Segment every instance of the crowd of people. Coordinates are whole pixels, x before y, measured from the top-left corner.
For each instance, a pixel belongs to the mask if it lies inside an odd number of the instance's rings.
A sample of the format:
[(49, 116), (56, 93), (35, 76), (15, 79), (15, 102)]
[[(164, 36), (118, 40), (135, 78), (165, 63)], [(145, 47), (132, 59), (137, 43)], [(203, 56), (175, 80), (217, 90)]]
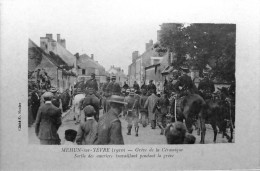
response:
[[(91, 74), (91, 79), (87, 81), (81, 80), (74, 86), (73, 96), (82, 93), (86, 95), (80, 102), (79, 108), (82, 112), (84, 116), (84, 120), (77, 120), (78, 130), (69, 129), (65, 131), (66, 144), (76, 144), (80, 145), (99, 144), (124, 144), (121, 121), (124, 118), (127, 122), (127, 135), (131, 135), (132, 128), (134, 127), (135, 137), (139, 136), (140, 123), (144, 128), (149, 124), (153, 130), (157, 125), (161, 130), (160, 134), (166, 136), (167, 144), (194, 144), (196, 139), (193, 135), (186, 132), (187, 129), (183, 123), (175, 121), (173, 117), (167, 120), (168, 114), (173, 115), (174, 111), (172, 96), (175, 99), (195, 93), (201, 95), (204, 99), (211, 98), (215, 88), (213, 82), (210, 80), (207, 72), (204, 73), (204, 78), (197, 88), (187, 73), (189, 72), (187, 68), (181, 67), (181, 76), (179, 71), (173, 71), (172, 75), (164, 85), (164, 91), (159, 93), (155, 90), (158, 90), (152, 79), (147, 86), (145, 83), (140, 86), (135, 81), (131, 88), (126, 82), (122, 87), (116, 81), (116, 76), (107, 77), (107, 81), (99, 90), (98, 84), (95, 78), (95, 74)], [(32, 98), (37, 98), (38, 102), (32, 105), (33, 116), (35, 120), (35, 131), (37, 136), (40, 140), (40, 144), (60, 144), (60, 139), (57, 132), (61, 124), (61, 118), (62, 110), (60, 98), (55, 94), (57, 91), (53, 89), (42, 94), (42, 105), (39, 96), (35, 90), (32, 95)], [(101, 107), (104, 111), (103, 116), (99, 118)]]

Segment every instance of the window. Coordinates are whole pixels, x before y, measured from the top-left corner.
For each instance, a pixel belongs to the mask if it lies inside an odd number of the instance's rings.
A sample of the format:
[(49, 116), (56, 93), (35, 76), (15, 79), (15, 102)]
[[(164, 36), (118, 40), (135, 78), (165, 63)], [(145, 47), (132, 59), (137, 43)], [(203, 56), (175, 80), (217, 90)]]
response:
[(82, 69), (82, 75), (85, 75), (85, 69)]

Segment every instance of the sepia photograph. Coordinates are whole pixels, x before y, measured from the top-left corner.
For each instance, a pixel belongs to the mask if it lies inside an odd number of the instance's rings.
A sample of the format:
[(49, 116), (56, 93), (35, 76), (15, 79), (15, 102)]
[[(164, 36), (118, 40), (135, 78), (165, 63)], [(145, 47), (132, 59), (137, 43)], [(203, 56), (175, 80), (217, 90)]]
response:
[[(70, 52), (66, 39), (60, 34), (45, 33), (35, 41), (29, 38), (28, 47), (28, 119), (29, 143), (46, 145), (71, 143), (76, 145), (113, 144), (187, 144), (230, 143), (235, 142), (235, 62), (236, 24), (198, 23), (159, 23), (149, 27), (157, 29), (146, 37), (147, 41), (137, 46), (146, 48), (139, 50), (123, 44), (114, 50), (114, 54), (125, 54), (122, 56), (115, 56), (115, 60), (123, 60), (121, 64), (115, 65), (113, 61), (104, 64), (102, 58), (109, 58), (107, 49), (103, 48), (104, 52), (94, 51), (102, 42), (96, 42), (97, 47), (82, 49), (75, 47), (78, 52)], [(104, 40), (94, 37), (88, 38), (109, 42), (113, 46), (119, 42), (112, 39)], [(129, 35), (125, 39), (130, 41), (136, 38), (132, 36), (142, 35), (145, 29), (134, 35)], [(134, 51), (128, 54), (124, 53), (125, 49)], [(96, 57), (95, 53), (104, 55)], [(85, 39), (83, 33), (81, 39)], [(157, 37), (153, 41), (151, 37)], [(75, 37), (71, 39), (79, 39)]]

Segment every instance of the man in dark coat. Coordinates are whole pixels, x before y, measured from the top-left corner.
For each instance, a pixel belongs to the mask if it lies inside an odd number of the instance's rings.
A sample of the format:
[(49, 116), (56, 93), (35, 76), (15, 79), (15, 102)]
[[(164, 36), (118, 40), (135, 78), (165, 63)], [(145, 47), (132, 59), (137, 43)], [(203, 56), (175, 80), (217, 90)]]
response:
[(198, 90), (199, 90), (201, 94), (204, 99), (210, 99), (212, 97), (212, 93), (215, 92), (215, 87), (213, 81), (209, 79), (209, 75), (208, 75), (209, 73), (204, 71), (204, 73), (203, 71), (204, 76), (203, 80), (201, 80), (198, 86)]
[(53, 95), (51, 92), (47, 92), (44, 94), (44, 98), (45, 104), (42, 105), (39, 109), (37, 114), (35, 130), (36, 135), (40, 140), (40, 144), (45, 145), (56, 145), (60, 144), (60, 140), (59, 136), (57, 132), (62, 122), (61, 121), (61, 116), (62, 114), (60, 109), (54, 106), (51, 102), (51, 100)]
[(131, 130), (134, 122), (135, 132), (135, 136), (138, 136), (138, 131), (139, 127), (138, 123), (139, 115), (139, 98), (136, 97), (138, 96), (135, 96), (134, 90), (130, 90), (130, 91), (129, 95), (125, 98), (125, 102), (128, 104), (125, 106), (125, 110), (124, 112), (126, 116), (126, 119), (128, 123), (127, 129), (128, 129), (127, 135), (131, 135)]
[(143, 81), (143, 84), (141, 86), (141, 90), (143, 90), (147, 91), (147, 84), (146, 86), (145, 81)]
[(94, 95), (94, 89), (92, 88), (88, 88), (88, 92), (89, 92), (84, 99), (81, 100), (79, 106), (80, 110), (83, 110), (86, 106), (90, 105), (93, 106), (96, 112), (94, 116), (94, 117), (97, 122), (99, 119), (99, 112), (100, 102), (98, 98)]
[(58, 94), (58, 89), (54, 88), (52, 88), (51, 87), (50, 92), (54, 94), (53, 95), (52, 100), (51, 100), (53, 105), (61, 109), (61, 111), (63, 111), (62, 104), (61, 96)]
[(98, 89), (98, 84), (96, 79), (95, 78), (95, 73), (92, 73), (91, 75), (91, 79), (86, 82), (86, 86), (84, 87), (89, 88), (93, 88), (97, 93)]
[(111, 84), (108, 85), (108, 90), (111, 96), (112, 95), (119, 95), (117, 96), (121, 95), (121, 89), (120, 85), (116, 82), (116, 76), (112, 76), (112, 80)]
[(123, 110), (125, 104), (126, 106), (126, 104), (123, 97), (115, 95), (112, 95), (110, 99), (110, 106), (111, 106), (110, 110), (106, 114), (101, 117), (98, 123), (98, 138), (96, 144), (104, 145), (121, 144), (121, 145), (125, 143), (124, 142), (122, 134), (122, 129), (121, 122), (118, 117), (118, 116)]
[(32, 91), (31, 100), (31, 109), (34, 122), (35, 121), (38, 110), (40, 106), (40, 96), (37, 89), (35, 88), (33, 92)]
[(137, 82), (135, 81), (134, 80), (133, 88), (137, 91), (141, 90), (140, 89), (140, 88)]
[(103, 96), (107, 97), (108, 96), (107, 93), (108, 93), (107, 90), (108, 87), (107, 86), (109, 85), (110, 81), (110, 77), (107, 77), (106, 80), (107, 82), (103, 84), (102, 88)]
[(192, 80), (190, 76), (188, 76), (189, 69), (186, 67), (181, 67), (182, 74), (179, 78), (176, 84), (175, 83), (175, 87), (177, 91), (178, 92), (180, 97), (183, 96), (185, 96), (189, 94), (193, 94), (194, 92), (193, 88), (194, 88)]
[(123, 87), (126, 91), (128, 89), (129, 87), (129, 86), (125, 81)]
[(149, 93), (152, 89), (153, 92), (155, 90), (154, 94), (155, 93), (156, 95), (156, 87), (154, 83), (153, 84), (153, 80), (151, 80), (150, 79), (149, 84), (147, 87)]

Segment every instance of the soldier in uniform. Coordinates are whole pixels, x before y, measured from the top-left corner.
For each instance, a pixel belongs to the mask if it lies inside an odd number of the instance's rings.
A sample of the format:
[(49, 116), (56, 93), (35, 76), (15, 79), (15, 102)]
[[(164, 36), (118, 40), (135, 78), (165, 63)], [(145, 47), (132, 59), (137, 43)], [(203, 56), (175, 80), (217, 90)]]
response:
[(128, 123), (127, 129), (128, 129), (127, 135), (131, 135), (131, 131), (134, 121), (135, 132), (135, 136), (138, 136), (138, 131), (139, 127), (138, 123), (139, 115), (139, 98), (136, 96), (135, 95), (134, 90), (132, 89), (129, 94), (125, 99), (126, 104), (124, 114), (125, 112), (126, 118), (126, 119)]
[(177, 82), (175, 85), (175, 87), (179, 95), (179, 97), (185, 96), (189, 94), (193, 94), (194, 92), (193, 88), (194, 88), (192, 80), (190, 76), (188, 76), (189, 69), (187, 69), (189, 68), (188, 67), (184, 67), (184, 66), (180, 68), (182, 73)]
[(147, 99), (148, 98), (146, 89), (142, 89), (141, 92), (142, 90), (142, 95), (140, 96), (139, 105), (141, 117), (141, 122), (144, 128), (145, 127), (148, 125), (148, 111), (144, 106)]
[(52, 88), (51, 87), (50, 92), (53, 93), (52, 102), (53, 105), (61, 109), (61, 111), (63, 111), (62, 107), (62, 103), (60, 95), (59, 96), (58, 91), (56, 88)]
[(110, 77), (107, 77), (107, 82), (105, 83), (104, 84), (102, 88), (103, 96), (102, 102), (104, 110), (104, 112), (107, 112), (107, 99), (108, 99), (110, 95), (109, 96), (108, 86), (110, 83)]
[(73, 93), (74, 96), (80, 93), (84, 93), (86, 86), (85, 88), (84, 78), (82, 78), (79, 80), (78, 81), (74, 86), (74, 95)]
[(98, 89), (98, 85), (97, 81), (95, 77), (95, 73), (92, 73), (91, 75), (91, 79), (87, 81), (85, 87), (88, 88), (92, 88), (94, 90), (94, 94), (99, 98), (98, 94), (97, 96)]
[(105, 145), (119, 144), (123, 145), (124, 143), (123, 137), (122, 134), (122, 129), (121, 122), (119, 119), (118, 115), (123, 111), (124, 107), (126, 104), (123, 97), (115, 95), (112, 95), (109, 101), (111, 107), (106, 115), (103, 115), (100, 119), (98, 123), (98, 137), (96, 143), (96, 144)]
[(213, 91), (214, 93), (215, 91), (215, 87), (213, 81), (212, 82), (209, 78), (209, 73), (207, 71), (203, 70), (203, 74), (204, 76), (203, 80), (201, 80), (198, 86), (198, 90), (200, 91), (201, 96), (205, 99), (211, 99)]
[(161, 129), (161, 133), (159, 134), (163, 135), (164, 130), (166, 126), (166, 116), (169, 110), (168, 108), (170, 103), (168, 98), (167, 95), (168, 94), (163, 94), (159, 99), (156, 105), (155, 106), (155, 110), (157, 110), (158, 111), (157, 124), (160, 129)]
[(86, 94), (86, 97), (80, 101), (79, 106), (80, 110), (83, 110), (86, 106), (90, 105), (93, 106), (96, 112), (96, 115), (95, 113), (94, 117), (97, 122), (99, 119), (99, 109), (100, 105), (99, 107), (100, 103), (99, 105), (100, 102), (98, 98), (96, 97), (94, 93), (96, 91), (92, 88), (88, 88), (88, 94)]
[(121, 95), (121, 88), (119, 84), (117, 83), (116, 82), (116, 76), (112, 76), (112, 82), (108, 84), (107, 90), (108, 90), (110, 96), (113, 95), (119, 95), (117, 96)]

